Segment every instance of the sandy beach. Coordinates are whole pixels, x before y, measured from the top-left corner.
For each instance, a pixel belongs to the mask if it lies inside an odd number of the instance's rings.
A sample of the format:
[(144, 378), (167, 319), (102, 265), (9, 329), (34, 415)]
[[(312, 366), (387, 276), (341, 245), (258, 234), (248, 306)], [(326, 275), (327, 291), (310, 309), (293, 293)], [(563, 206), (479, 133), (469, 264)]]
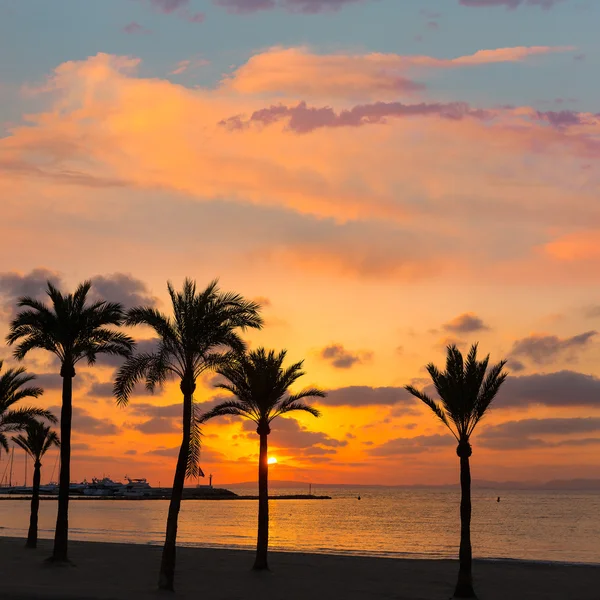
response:
[[(455, 561), (391, 559), (286, 553), (273, 553), (270, 561), (272, 573), (251, 572), (252, 553), (247, 551), (188, 548), (178, 549), (177, 592), (173, 595), (157, 592), (155, 585), (161, 549), (154, 546), (84, 542), (71, 542), (71, 556), (75, 566), (53, 567), (43, 564), (51, 549), (50, 540), (41, 540), (38, 550), (26, 550), (22, 539), (0, 538), (1, 597), (8, 599), (80, 599), (84, 600), (153, 599), (158, 597), (197, 598), (208, 600), (260, 599), (265, 600), (304, 600), (308, 598), (334, 600), (394, 599), (399, 600), (445, 600), (451, 596), (457, 569)], [(600, 566), (551, 565), (521, 562), (475, 561), (476, 587), (481, 600), (597, 600)]]

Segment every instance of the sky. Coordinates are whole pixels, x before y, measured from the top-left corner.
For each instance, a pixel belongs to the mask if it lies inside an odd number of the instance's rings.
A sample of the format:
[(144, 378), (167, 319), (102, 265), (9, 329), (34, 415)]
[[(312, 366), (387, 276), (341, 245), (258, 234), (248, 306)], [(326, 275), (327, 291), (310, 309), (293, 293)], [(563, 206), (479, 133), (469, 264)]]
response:
[[(427, 408), (404, 392), (403, 385), (427, 386), (426, 363), (443, 366), (447, 343), (466, 349), (476, 341), (493, 362), (507, 358), (510, 376), (473, 438), (472, 472), (474, 479), (524, 481), (600, 477), (600, 81), (599, 3), (591, 0), (102, 0), (0, 0), (0, 335), (5, 336), (19, 295), (42, 295), (48, 278), (70, 292), (81, 280), (93, 279), (95, 297), (168, 311), (167, 280), (177, 287), (189, 276), (202, 288), (217, 277), (222, 288), (262, 302), (265, 328), (245, 335), (250, 347), (287, 348), (290, 361), (304, 360), (305, 374), (298, 387), (317, 385), (329, 393), (317, 402), (322, 418), (301, 414), (276, 422), (271, 436), (272, 478), (316, 483), (445, 484), (458, 481), (455, 441)], [(181, 397), (176, 382), (151, 396), (138, 388), (127, 408), (117, 407), (110, 391), (117, 361), (105, 360), (92, 368), (78, 368), (74, 391), (73, 479), (145, 477), (154, 485), (170, 483), (180, 441)], [(220, 419), (205, 425), (202, 467), (216, 485), (256, 479), (258, 442), (254, 428), (238, 419)], [(59, 412), (61, 384), (55, 360), (36, 352), (24, 364), (46, 390), (39, 404)], [(200, 380), (195, 399), (202, 409), (223, 398), (210, 374)], [(44, 461), (43, 480), (57, 479), (55, 452)], [(23, 480), (23, 461), (16, 452), (14, 478)], [(0, 346), (5, 368), (14, 365), (10, 349)], [(146, 345), (148, 331), (131, 332)]]

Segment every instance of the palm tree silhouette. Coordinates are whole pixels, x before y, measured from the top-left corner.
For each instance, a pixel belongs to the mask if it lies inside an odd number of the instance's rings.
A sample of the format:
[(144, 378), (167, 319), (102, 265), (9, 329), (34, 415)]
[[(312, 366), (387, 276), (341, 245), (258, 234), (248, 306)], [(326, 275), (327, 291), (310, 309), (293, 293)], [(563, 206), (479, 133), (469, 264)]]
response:
[(447, 426), (458, 442), (456, 453), (460, 458), (461, 504), (460, 503), (461, 535), (459, 555), (459, 575), (454, 594), (455, 598), (475, 598), (472, 580), (472, 555), (470, 529), (471, 515), (471, 480), (469, 459), (472, 453), (470, 438), (476, 425), (482, 418), (494, 399), (508, 373), (503, 371), (506, 361), (502, 360), (488, 370), (489, 355), (482, 361), (477, 360), (477, 345), (471, 347), (465, 363), (461, 353), (454, 344), (447, 347), (446, 371), (441, 372), (431, 363), (426, 367), (441, 401), (440, 405), (423, 391), (419, 391), (409, 384), (405, 389), (428, 405), (438, 418)]
[[(25, 369), (21, 367), (8, 369), (0, 375), (0, 446), (8, 452), (8, 442), (6, 434), (20, 431), (40, 417), (55, 423), (56, 419), (50, 411), (34, 407), (13, 408), (16, 403), (27, 398), (39, 398), (43, 393), (43, 388), (32, 386), (24, 387), (35, 379), (34, 374), (27, 374)], [(3, 367), (3, 361), (0, 361), (0, 373)]]
[(38, 525), (39, 494), (41, 475), (41, 459), (52, 446), (59, 446), (60, 444), (57, 434), (50, 427), (38, 421), (33, 421), (27, 425), (24, 431), (25, 435), (20, 434), (13, 438), (13, 441), (25, 451), (32, 459), (34, 463), (34, 468), (31, 507), (30, 523), (26, 545), (29, 548), (36, 548), (37, 544)]
[(325, 393), (317, 388), (309, 388), (292, 395), (288, 389), (297, 379), (304, 375), (302, 370), (303, 360), (284, 369), (282, 365), (286, 356), (286, 349), (277, 354), (272, 349), (267, 353), (263, 347), (258, 349), (239, 356), (232, 362), (216, 369), (217, 373), (228, 379), (227, 383), (218, 384), (217, 387), (230, 391), (238, 399), (220, 403), (201, 417), (201, 422), (223, 415), (236, 415), (245, 417), (256, 423), (260, 440), (259, 463), (259, 503), (257, 549), (254, 569), (261, 570), (268, 569), (267, 557), (269, 520), (268, 505), (268, 436), (271, 431), (270, 424), (278, 416), (295, 411), (305, 411), (317, 417), (321, 415), (317, 409), (301, 401), (305, 398), (314, 397), (325, 397)]
[(260, 305), (234, 293), (224, 293), (219, 290), (216, 279), (203, 291), (198, 294), (195, 282), (186, 278), (181, 292), (176, 292), (169, 282), (168, 289), (172, 303), (173, 317), (169, 317), (150, 307), (137, 307), (130, 310), (125, 321), (128, 326), (145, 325), (153, 328), (158, 337), (158, 347), (155, 353), (142, 353), (131, 356), (120, 369), (115, 380), (114, 393), (118, 403), (122, 405), (127, 404), (137, 381), (145, 380), (147, 389), (153, 391), (157, 385), (162, 386), (169, 376), (178, 379), (183, 398), (182, 441), (177, 461), (169, 510), (159, 578), (159, 589), (173, 590), (176, 555), (176, 543), (178, 516), (186, 477), (195, 477), (199, 473), (200, 431), (194, 413), (193, 395), (196, 388), (196, 380), (202, 372), (217, 367), (230, 359), (231, 351), (243, 351), (245, 346), (236, 329), (261, 328), (263, 321), (259, 314)]
[(123, 310), (121, 304), (99, 301), (88, 304), (87, 298), (92, 282), (86, 281), (78, 286), (74, 294), (63, 294), (48, 281), (46, 292), (52, 302), (50, 307), (32, 297), (21, 297), (18, 302), (18, 307), (23, 308), (12, 321), (7, 339), (9, 346), (19, 341), (14, 352), (15, 358), (22, 360), (32, 349), (43, 349), (55, 354), (61, 362), (60, 374), (63, 380), (62, 389), (62, 402), (60, 422), (61, 431), (59, 491), (57, 516), (53, 554), (49, 561), (66, 562), (68, 558), (68, 506), (69, 500), (73, 378), (76, 374), (75, 365), (85, 359), (90, 366), (95, 363), (98, 354), (129, 356), (135, 344), (130, 337), (106, 326), (119, 326), (123, 320)]

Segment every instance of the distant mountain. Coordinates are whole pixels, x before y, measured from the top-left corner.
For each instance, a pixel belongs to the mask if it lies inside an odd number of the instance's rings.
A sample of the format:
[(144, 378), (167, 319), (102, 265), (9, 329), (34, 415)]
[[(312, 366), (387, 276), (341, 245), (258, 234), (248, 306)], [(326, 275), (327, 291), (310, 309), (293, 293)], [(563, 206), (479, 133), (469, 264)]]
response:
[[(513, 490), (584, 491), (600, 491), (600, 479), (571, 479), (567, 480), (553, 480), (546, 482), (516, 481), (508, 481), (500, 482), (485, 480), (473, 480), (472, 484), (475, 489)], [(432, 485), (395, 485), (395, 486), (359, 484), (312, 483), (312, 489), (318, 491), (319, 488), (339, 489), (376, 487), (383, 488), (389, 487), (398, 488), (421, 488), (446, 489), (459, 488), (458, 484)], [(273, 489), (284, 488), (308, 491), (309, 483), (285, 480), (274, 480), (269, 482), (269, 486)], [(257, 488), (257, 481), (224, 484), (220, 487), (246, 487)]]

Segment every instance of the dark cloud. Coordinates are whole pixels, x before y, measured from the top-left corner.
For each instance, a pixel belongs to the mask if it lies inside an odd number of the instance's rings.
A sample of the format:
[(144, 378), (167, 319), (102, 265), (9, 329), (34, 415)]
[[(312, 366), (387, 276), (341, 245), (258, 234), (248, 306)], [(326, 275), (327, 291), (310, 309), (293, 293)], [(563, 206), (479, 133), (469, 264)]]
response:
[(414, 406), (416, 402), (413, 396), (408, 393), (403, 387), (377, 387), (377, 388), (366, 386), (349, 386), (328, 391), (325, 399), (318, 400), (321, 404), (329, 406), (349, 406), (396, 405), (400, 403)]
[(146, 29), (138, 23), (133, 21), (123, 27), (123, 32), (130, 34), (145, 34), (152, 33)]
[[(35, 374), (35, 378), (34, 385), (41, 387), (45, 390), (62, 390), (63, 380), (58, 371), (54, 373), (47, 373)], [(76, 375), (73, 379), (73, 386), (75, 390), (81, 390), (96, 383), (96, 378), (91, 373), (83, 371), (78, 372), (76, 371)]]
[(152, 8), (161, 13), (167, 15), (175, 15), (192, 23), (200, 23), (204, 21), (205, 17), (204, 13), (190, 11), (190, 0), (145, 0)]
[(332, 344), (322, 349), (320, 353), (321, 358), (329, 362), (334, 367), (340, 369), (348, 369), (357, 364), (363, 364), (371, 360), (373, 353), (368, 351), (351, 352), (347, 350), (340, 344)]
[(466, 7), (484, 8), (485, 7), (504, 7), (513, 10), (521, 6), (527, 6), (540, 7), (545, 10), (550, 9), (557, 5), (565, 0), (459, 0), (459, 4)]
[[(271, 427), (272, 431), (269, 437), (269, 444), (281, 449), (294, 449), (294, 450), (311, 448), (317, 446), (323, 446), (329, 448), (336, 448), (345, 446), (348, 444), (347, 440), (337, 440), (322, 432), (315, 432), (309, 430), (294, 419), (290, 418), (280, 418), (273, 422)], [(251, 432), (255, 432), (256, 428), (256, 424), (248, 420), (244, 420), (242, 427), (244, 431)], [(253, 433), (249, 433), (247, 437), (254, 439)]]
[(92, 278), (93, 286), (89, 296), (95, 300), (103, 300), (121, 303), (126, 309), (140, 305), (155, 307), (157, 303), (157, 298), (152, 296), (144, 282), (128, 274), (120, 273), (116, 273), (104, 276), (99, 275)]
[[(332, 107), (310, 107), (304, 102), (300, 102), (297, 106), (291, 107), (283, 105), (276, 105), (256, 111), (245, 121), (240, 114), (223, 120), (219, 124), (233, 130), (240, 130), (248, 127), (252, 124), (269, 125), (284, 119), (288, 119), (287, 130), (297, 133), (307, 133), (323, 127), (356, 127), (373, 124), (383, 124), (389, 117), (434, 116), (451, 120), (461, 120), (467, 117), (482, 119), (490, 118), (490, 113), (479, 109), (473, 109), (467, 104), (463, 102), (420, 104), (409, 105), (398, 102), (379, 102), (363, 105), (358, 105), (350, 109), (341, 110), (338, 114)], [(414, 89), (421, 89), (420, 84), (413, 84)]]
[(524, 357), (529, 359), (537, 364), (545, 364), (557, 358), (567, 352), (583, 348), (589, 343), (591, 339), (597, 335), (598, 331), (592, 330), (567, 338), (562, 339), (554, 335), (532, 335), (514, 342), (511, 352), (511, 356)]
[(153, 417), (146, 421), (139, 423), (127, 423), (126, 425), (131, 428), (146, 434), (153, 434), (176, 433), (181, 431), (181, 425), (178, 426), (174, 419), (170, 418), (157, 416), (158, 417)]
[(526, 368), (524, 364), (520, 361), (516, 359), (512, 358), (510, 358), (507, 362), (507, 367), (510, 371), (510, 372), (514, 373), (523, 371)]
[[(72, 430), (74, 434), (82, 433), (99, 436), (106, 436), (115, 435), (120, 432), (120, 428), (114, 423), (110, 419), (93, 417), (87, 410), (80, 407), (73, 407)], [(53, 406), (49, 408), (58, 418), (61, 411), (60, 406)]]
[(137, 454), (137, 450), (133, 449), (129, 449), (124, 452), (125, 455), (135, 455)]
[(600, 417), (588, 417), (586, 418), (562, 418), (528, 419), (517, 421), (511, 421), (487, 427), (477, 436), (478, 444), (484, 447), (501, 450), (533, 448), (552, 448), (570, 446), (584, 446), (600, 443), (600, 437), (553, 440), (542, 439), (536, 436), (566, 436), (576, 434), (587, 434), (600, 432)]
[(129, 413), (135, 416), (169, 418), (181, 418), (183, 409), (180, 402), (167, 405), (156, 405), (148, 403), (140, 403), (132, 402), (127, 408)]
[(499, 391), (497, 399), (494, 404), (494, 408), (513, 407), (523, 407), (535, 404), (550, 406), (585, 406), (600, 407), (600, 379), (594, 376), (567, 370), (544, 374), (534, 374), (508, 378)]
[(456, 446), (456, 441), (450, 434), (444, 435), (435, 434), (433, 435), (421, 435), (410, 438), (398, 438), (390, 440), (379, 446), (367, 450), (367, 453), (373, 456), (390, 456), (414, 454), (418, 454), (442, 447), (444, 448)]
[(480, 317), (472, 313), (463, 313), (442, 326), (445, 331), (456, 333), (470, 333), (480, 331), (488, 330), (489, 328)]
[(315, 14), (325, 12), (335, 12), (348, 5), (371, 1), (369, 0), (213, 0), (214, 4), (224, 8), (229, 12), (233, 14), (250, 14), (255, 12), (280, 8), (293, 12), (305, 14)]
[(61, 277), (58, 273), (45, 268), (37, 268), (26, 274), (22, 274), (15, 272), (5, 272), (0, 274), (0, 308), (4, 312), (12, 317), (17, 313), (17, 302), (20, 297), (25, 296), (30, 296), (38, 300), (43, 301), (47, 298), (46, 292), (48, 280), (54, 285), (60, 287), (62, 283)]

